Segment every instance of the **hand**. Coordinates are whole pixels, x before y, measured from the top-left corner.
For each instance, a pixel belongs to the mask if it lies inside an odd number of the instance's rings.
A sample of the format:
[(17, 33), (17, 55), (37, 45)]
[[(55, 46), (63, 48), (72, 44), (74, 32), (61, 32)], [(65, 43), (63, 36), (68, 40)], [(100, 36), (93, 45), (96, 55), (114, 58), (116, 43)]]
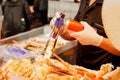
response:
[(103, 36), (101, 36), (98, 34), (97, 33), (89, 24), (85, 22), (81, 22), (81, 23), (84, 27), (84, 30), (77, 32), (70, 32), (70, 35), (76, 39), (83, 45), (90, 45), (99, 46), (101, 43), (103, 39)]
[(50, 22), (51, 29), (54, 30), (55, 33), (58, 33), (59, 30), (59, 35), (63, 33), (64, 29), (64, 16), (66, 16), (62, 13), (58, 12), (55, 14), (55, 18), (54, 16), (53, 18)]
[(51, 19), (50, 24), (50, 25), (52, 29), (55, 25), (56, 20), (61, 17), (61, 13), (60, 12), (56, 12), (55, 16)]

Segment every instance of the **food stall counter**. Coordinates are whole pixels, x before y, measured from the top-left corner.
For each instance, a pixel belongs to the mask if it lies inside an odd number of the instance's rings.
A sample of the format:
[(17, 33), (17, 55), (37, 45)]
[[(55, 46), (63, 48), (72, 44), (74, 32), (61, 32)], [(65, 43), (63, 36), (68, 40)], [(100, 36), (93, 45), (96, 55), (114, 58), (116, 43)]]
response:
[[(5, 54), (5, 50), (7, 45), (12, 44), (14, 44), (14, 42), (19, 42), (17, 43), (29, 40), (31, 38), (38, 38), (39, 40), (43, 40), (47, 41), (50, 34), (51, 30), (49, 26), (50, 25), (46, 25), (44, 26), (30, 30), (30, 31), (25, 32), (9, 37), (1, 40), (0, 43), (1, 47), (0, 45), (0, 53), (1, 51), (0, 57), (2, 58), (4, 57), (8, 59), (11, 58), (13, 58), (13, 56)], [(72, 64), (75, 64), (75, 57), (77, 42), (75, 41), (67, 41), (63, 39), (59, 36), (58, 39), (59, 40), (56, 42), (61, 43), (65, 44), (61, 47), (62, 46), (58, 47), (57, 46), (57, 50), (56, 48), (55, 53), (59, 56), (64, 60)], [(33, 57), (36, 55), (29, 55), (29, 57)], [(20, 43), (21, 45), (23, 44), (21, 43)]]

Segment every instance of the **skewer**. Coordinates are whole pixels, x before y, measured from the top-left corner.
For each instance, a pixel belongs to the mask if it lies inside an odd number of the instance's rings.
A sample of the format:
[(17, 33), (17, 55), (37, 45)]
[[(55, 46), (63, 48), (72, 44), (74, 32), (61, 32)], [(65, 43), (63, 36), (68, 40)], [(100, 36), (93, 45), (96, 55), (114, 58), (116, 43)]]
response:
[[(46, 56), (47, 55), (46, 51), (48, 47), (51, 37), (53, 37), (55, 39), (53, 47), (51, 50), (52, 50), (55, 48), (58, 38), (59, 34), (61, 30), (61, 28), (64, 22), (63, 18), (60, 18), (56, 20), (55, 25), (49, 37), (45, 47), (42, 54), (44, 54)], [(49, 59), (52, 55), (53, 52), (53, 50), (52, 52), (50, 55), (48, 54)], [(55, 32), (54, 33), (54, 31), (55, 31)]]

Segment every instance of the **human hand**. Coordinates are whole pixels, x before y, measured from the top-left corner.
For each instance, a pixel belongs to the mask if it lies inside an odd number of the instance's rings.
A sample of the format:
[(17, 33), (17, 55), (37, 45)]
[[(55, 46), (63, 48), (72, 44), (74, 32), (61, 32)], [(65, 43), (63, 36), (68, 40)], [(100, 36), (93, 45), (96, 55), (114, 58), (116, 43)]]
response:
[(62, 34), (64, 29), (64, 17), (65, 17), (64, 13), (58, 12), (57, 11), (55, 15), (50, 22), (50, 26), (52, 30), (56, 33), (58, 33), (59, 30), (59, 34)]
[(75, 39), (79, 41), (82, 45), (90, 45), (99, 46), (101, 43), (103, 39), (103, 36), (101, 36), (98, 34), (97, 33), (89, 24), (85, 22), (81, 22), (81, 23), (84, 27), (84, 30), (77, 32), (70, 32), (70, 36), (74, 37)]
[(51, 19), (50, 24), (50, 25), (52, 29), (55, 25), (55, 23), (57, 20), (58, 19), (61, 17), (61, 13), (60, 12), (56, 12), (55, 16)]
[(34, 12), (33, 6), (30, 6), (29, 8), (31, 12), (31, 13), (35, 13)]

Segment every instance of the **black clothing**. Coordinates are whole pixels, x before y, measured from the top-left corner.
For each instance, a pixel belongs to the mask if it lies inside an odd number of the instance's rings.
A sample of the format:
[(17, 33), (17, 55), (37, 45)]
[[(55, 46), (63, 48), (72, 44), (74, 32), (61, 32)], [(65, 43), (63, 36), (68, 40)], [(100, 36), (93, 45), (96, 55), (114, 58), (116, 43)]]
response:
[(27, 1), (29, 5), (30, 6), (34, 5), (34, 0), (27, 0)]
[(0, 6), (2, 4), (2, 0), (0, 0)]
[(42, 25), (48, 24), (48, 0), (40, 0), (40, 6), (39, 7), (41, 19), (40, 19), (42, 23)]
[[(2, 7), (3, 11), (4, 18), (2, 31), (3, 35), (3, 37), (8, 37), (16, 34), (21, 32), (29, 30), (30, 26), (31, 18), (31, 14), (28, 4), (26, 0), (17, 0), (17, 2), (13, 2), (7, 1), (4, 3)], [(21, 19), (24, 18), (26, 23), (26, 26), (22, 27), (22, 23)]]
[(44, 25), (48, 24), (48, 0), (34, 0), (34, 9), (33, 7), (34, 11), (33, 16), (31, 29), (43, 26)]
[(33, 8), (35, 12), (39, 12), (40, 0), (34, 0), (34, 7)]
[[(78, 49), (78, 53), (76, 55), (76, 64), (82, 66), (87, 67), (85, 68), (96, 69), (100, 69), (100, 66), (105, 63), (113, 63), (114, 66), (119, 66), (120, 64), (118, 61), (119, 58), (120, 60), (120, 57), (118, 57), (98, 47), (90, 45), (81, 45), (79, 42)], [(97, 30), (98, 34), (103, 35), (101, 36), (107, 37), (104, 31), (104, 28), (101, 28), (103, 25), (102, 21), (101, 12), (103, 0), (96, 0), (96, 2), (95, 2), (90, 6), (88, 6), (89, 0), (82, 0), (79, 10), (76, 16), (75, 15), (75, 20), (78, 21), (84, 21), (88, 22), (91, 26), (97, 28)]]
[(33, 6), (34, 12), (32, 14), (32, 22), (31, 29), (38, 28), (36, 27), (41, 27), (42, 25), (41, 18), (41, 14), (39, 8), (40, 4), (40, 0), (34, 0), (34, 5)]
[(48, 12), (47, 10), (40, 10), (40, 18), (41, 16), (40, 20), (42, 23), (42, 25), (44, 25), (48, 24), (48, 14), (47, 16)]

